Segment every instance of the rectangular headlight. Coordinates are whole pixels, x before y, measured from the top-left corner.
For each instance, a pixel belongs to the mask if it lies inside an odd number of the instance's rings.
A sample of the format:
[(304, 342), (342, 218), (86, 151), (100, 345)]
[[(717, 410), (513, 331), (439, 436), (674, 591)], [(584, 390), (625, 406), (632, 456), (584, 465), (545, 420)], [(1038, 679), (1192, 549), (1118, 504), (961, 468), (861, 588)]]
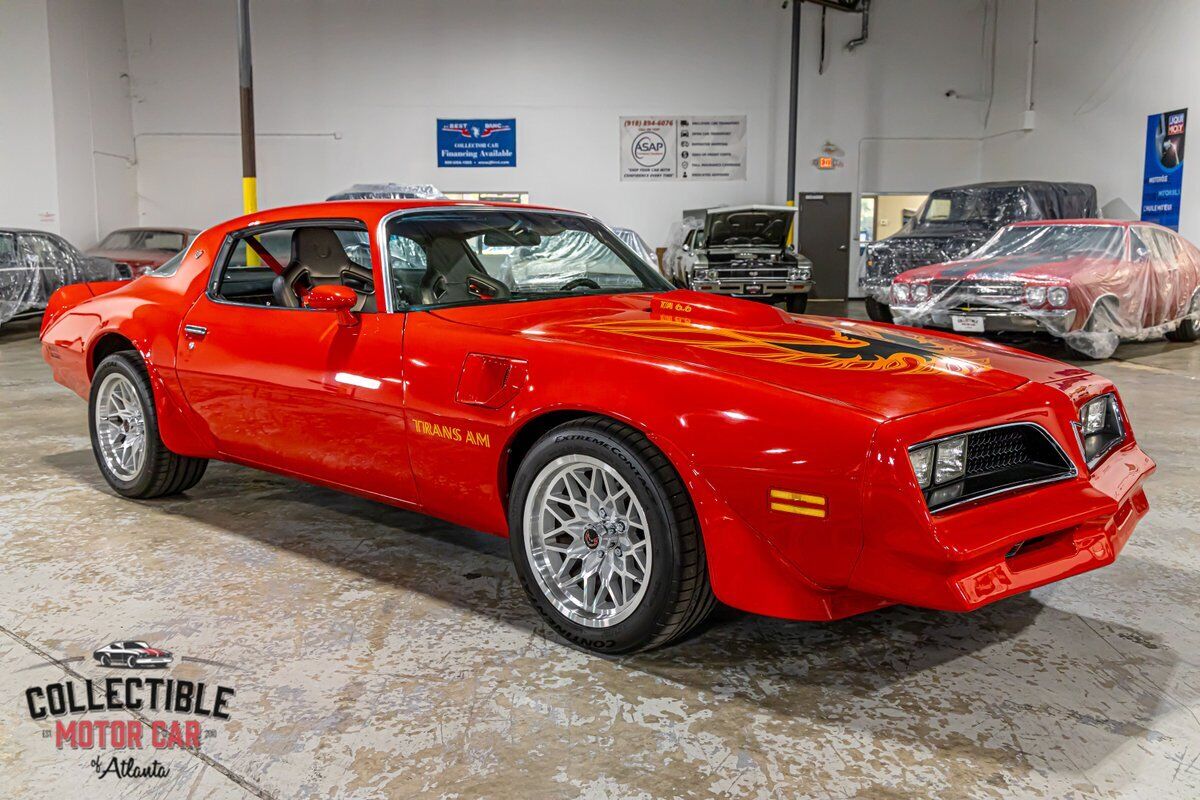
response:
[(933, 463), (934, 449), (932, 446), (929, 446), (909, 451), (910, 462), (919, 484), (923, 489), (929, 486), (931, 475), (931, 470)]
[(1114, 394), (1108, 393), (1089, 401), (1082, 406), (1079, 413), (1080, 434), (1084, 452), (1089, 468), (1096, 466), (1111, 449), (1125, 439), (1125, 431), (1117, 407)]
[(958, 436), (941, 442), (937, 445), (934, 475), (935, 484), (943, 484), (959, 479), (965, 474), (966, 436)]

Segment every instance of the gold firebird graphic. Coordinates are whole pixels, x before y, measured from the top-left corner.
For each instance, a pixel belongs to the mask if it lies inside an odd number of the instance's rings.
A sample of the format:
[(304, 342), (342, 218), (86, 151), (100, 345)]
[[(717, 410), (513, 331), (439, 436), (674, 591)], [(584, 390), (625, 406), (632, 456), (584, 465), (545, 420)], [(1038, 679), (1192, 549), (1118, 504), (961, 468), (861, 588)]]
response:
[(987, 359), (974, 359), (975, 353), (970, 348), (936, 338), (893, 329), (879, 329), (856, 326), (849, 332), (834, 325), (807, 320), (808, 325), (824, 329), (827, 335), (730, 329), (706, 325), (701, 322), (661, 319), (606, 320), (583, 327), (663, 342), (668, 342), (745, 357), (807, 367), (855, 371), (871, 371), (913, 375), (954, 373), (973, 374), (990, 369)]

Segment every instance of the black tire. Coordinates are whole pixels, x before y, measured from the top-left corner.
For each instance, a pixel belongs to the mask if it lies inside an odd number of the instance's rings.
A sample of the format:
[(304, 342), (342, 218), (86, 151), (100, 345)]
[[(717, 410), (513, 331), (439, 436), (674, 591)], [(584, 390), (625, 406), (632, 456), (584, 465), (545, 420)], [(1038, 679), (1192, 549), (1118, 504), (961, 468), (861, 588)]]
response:
[(789, 314), (804, 314), (807, 307), (809, 297), (808, 293), (797, 293), (786, 296), (786, 308)]
[[(159, 436), (156, 410), (149, 378), (139, 355), (132, 351), (120, 351), (105, 358), (97, 368), (92, 380), (88, 411), (89, 429), (93, 452), (101, 473), (111, 488), (119, 494), (129, 498), (146, 499), (180, 493), (194, 486), (202, 478), (208, 463), (208, 459), (183, 456), (169, 450)], [(101, 452), (96, 426), (96, 408), (99, 389), (106, 376), (118, 371), (132, 383), (143, 411), (146, 453), (140, 470), (128, 480), (122, 478), (109, 469)]]
[(1195, 318), (1187, 318), (1181, 322), (1175, 330), (1167, 333), (1166, 335), (1169, 340), (1177, 342), (1195, 342), (1200, 336), (1200, 325)]
[(865, 299), (866, 310), (870, 320), (878, 322), (893, 323), (893, 318), (889, 305), (881, 303), (871, 296), (867, 296)]
[(100, 665), (104, 667), (111, 667), (111, 658), (106, 654), (100, 655), (99, 661)]
[[(682, 482), (666, 457), (637, 430), (611, 419), (596, 416), (569, 422), (546, 433), (523, 458), (514, 480), (509, 503), (510, 548), (522, 586), (537, 611), (560, 636), (578, 646), (598, 653), (614, 655), (655, 648), (679, 639), (707, 617), (716, 604), (709, 581), (704, 546), (692, 502)], [(575, 622), (557, 610), (545, 596), (536, 579), (526, 551), (524, 516), (526, 499), (538, 474), (553, 460), (573, 453), (599, 459), (617, 471), (632, 489), (646, 513), (653, 556), (645, 594), (630, 616), (606, 628), (589, 627)]]
[(1165, 334), (1169, 340), (1177, 342), (1195, 342), (1200, 336), (1200, 297), (1195, 297), (1189, 309), (1191, 316), (1185, 317), (1180, 323), (1176, 329)]
[(1082, 329), (1083, 333), (1094, 338), (1089, 341), (1081, 338), (1081, 343), (1087, 346), (1088, 350), (1081, 349), (1073, 344), (1072, 340), (1075, 334), (1067, 331), (1062, 340), (1064, 349), (1069, 360), (1096, 361), (1106, 360), (1114, 355), (1119, 345), (1119, 337), (1113, 332), (1120, 329), (1119, 321), (1120, 317), (1119, 307), (1114, 308), (1117, 302), (1109, 298), (1101, 298), (1094, 306)]

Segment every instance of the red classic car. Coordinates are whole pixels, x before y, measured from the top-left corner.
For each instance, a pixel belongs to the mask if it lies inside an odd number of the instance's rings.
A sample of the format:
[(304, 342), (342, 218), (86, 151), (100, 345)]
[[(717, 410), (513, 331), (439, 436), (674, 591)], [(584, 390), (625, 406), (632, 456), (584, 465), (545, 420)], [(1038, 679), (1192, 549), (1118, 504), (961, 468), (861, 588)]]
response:
[(287, 474), (508, 537), (519, 578), (548, 625), (576, 645), (613, 654), (672, 642), (703, 619), (717, 600), (748, 611), (794, 619), (831, 620), (897, 603), (963, 611), (1112, 562), (1148, 508), (1142, 485), (1155, 466), (1139, 447), (1113, 384), (1087, 371), (993, 344), (868, 323), (793, 315), (767, 305), (676, 289), (590, 216), (553, 209), (414, 200), (328, 203), (264, 211), (201, 232), (185, 253), (135, 283), (75, 285), (54, 294), (41, 331), (44, 354), (56, 380), (89, 400), (89, 427), (99, 470), (115, 492), (139, 499), (184, 491), (200, 480), (209, 459), (222, 459)]
[(89, 251), (89, 255), (100, 256), (112, 260), (125, 277), (137, 277), (149, 270), (159, 266), (184, 249), (198, 231), (185, 228), (127, 228), (113, 231), (99, 244)]
[(1164, 335), (1178, 341), (1195, 341), (1200, 330), (1200, 250), (1171, 230), (1149, 223), (1086, 219), (1054, 222), (1026, 222), (1007, 226), (966, 259), (914, 269), (900, 274), (892, 286), (892, 313), (899, 324), (947, 328), (964, 333), (1003, 331), (1044, 331), (1062, 338), (1072, 355), (1085, 358), (1108, 358), (1121, 340), (1141, 339)]

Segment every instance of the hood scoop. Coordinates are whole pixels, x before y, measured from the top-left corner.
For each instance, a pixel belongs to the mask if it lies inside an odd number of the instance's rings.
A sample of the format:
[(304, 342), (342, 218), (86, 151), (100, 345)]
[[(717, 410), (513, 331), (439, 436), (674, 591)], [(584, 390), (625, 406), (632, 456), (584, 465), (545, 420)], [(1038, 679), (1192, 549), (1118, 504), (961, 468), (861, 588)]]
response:
[(763, 303), (686, 290), (677, 290), (654, 296), (651, 305), (651, 319), (665, 320), (687, 324), (704, 325), (723, 328), (772, 328), (793, 323), (793, 319), (779, 308)]

